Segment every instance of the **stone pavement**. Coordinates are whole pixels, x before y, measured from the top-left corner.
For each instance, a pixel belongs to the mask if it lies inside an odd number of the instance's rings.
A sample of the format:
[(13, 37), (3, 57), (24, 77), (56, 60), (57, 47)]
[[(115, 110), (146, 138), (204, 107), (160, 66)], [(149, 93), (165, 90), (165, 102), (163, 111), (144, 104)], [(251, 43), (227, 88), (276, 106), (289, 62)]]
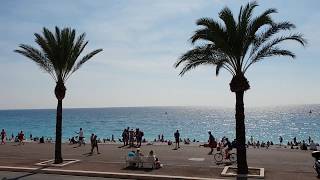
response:
[[(181, 148), (177, 150), (172, 150), (173, 146), (162, 145), (142, 146), (141, 151), (146, 155), (150, 150), (154, 151), (164, 165), (163, 168), (154, 170), (146, 169), (129, 169), (125, 167), (124, 157), (131, 148), (118, 148), (119, 145), (113, 144), (105, 144), (99, 146), (101, 154), (97, 154), (89, 155), (90, 145), (79, 147), (72, 145), (63, 144), (63, 157), (70, 159), (80, 159), (81, 162), (69, 165), (62, 168), (54, 167), (49, 167), (55, 169), (72, 170), (93, 171), (151, 175), (174, 176), (195, 177), (208, 178), (222, 178), (220, 175), (224, 166), (216, 164), (212, 155), (207, 155), (209, 149), (192, 145), (185, 145)], [(313, 160), (309, 151), (293, 150), (275, 147), (271, 149), (248, 149), (248, 162), (249, 166), (261, 167), (265, 168), (265, 179), (317, 179), (314, 171), (312, 167)], [(37, 144), (29, 143), (20, 146), (15, 144), (10, 143), (5, 145), (0, 145), (0, 166), (31, 167), (38, 167), (33, 165), (43, 160), (52, 159), (54, 152), (54, 144)]]

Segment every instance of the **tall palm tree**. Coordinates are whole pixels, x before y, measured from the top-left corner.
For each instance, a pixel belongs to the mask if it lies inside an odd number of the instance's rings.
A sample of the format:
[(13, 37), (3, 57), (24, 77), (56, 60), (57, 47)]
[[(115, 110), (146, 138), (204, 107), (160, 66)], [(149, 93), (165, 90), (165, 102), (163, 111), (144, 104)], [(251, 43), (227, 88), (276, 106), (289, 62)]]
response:
[(55, 27), (55, 32), (50, 31), (44, 27), (43, 30), (42, 35), (35, 33), (35, 42), (39, 45), (41, 49), (37, 49), (29, 45), (23, 44), (19, 45), (20, 49), (14, 51), (30, 59), (35, 62), (38, 66), (52, 77), (56, 84), (54, 92), (58, 102), (56, 114), (56, 130), (55, 153), (55, 159), (54, 163), (58, 164), (63, 162), (61, 150), (62, 128), (62, 100), (64, 99), (66, 90), (65, 83), (70, 76), (76, 71), (86, 62), (98, 53), (102, 51), (102, 49), (98, 49), (91, 52), (80, 58), (79, 57), (82, 52), (88, 43), (88, 41), (85, 41), (85, 33), (81, 34), (80, 36), (76, 37), (76, 33), (75, 29), (68, 28), (64, 28), (61, 30), (57, 27)]
[(244, 92), (250, 88), (249, 83), (245, 75), (249, 67), (267, 57), (278, 56), (288, 56), (295, 59), (295, 54), (288, 50), (284, 49), (279, 46), (282, 42), (289, 41), (294, 41), (299, 43), (304, 46), (307, 42), (300, 33), (291, 33), (287, 32), (280, 35), (279, 33), (294, 29), (295, 25), (289, 22), (276, 22), (271, 18), (271, 14), (277, 13), (277, 9), (268, 9), (258, 16), (253, 17), (253, 10), (259, 5), (255, 2), (250, 2), (245, 7), (241, 6), (239, 14), (236, 20), (233, 14), (227, 6), (220, 11), (219, 16), (223, 23), (210, 18), (199, 18), (196, 23), (202, 27), (195, 31), (194, 35), (190, 38), (193, 44), (199, 41), (203, 43), (202, 44), (187, 52), (181, 56), (174, 66), (176, 68), (182, 65), (183, 67), (179, 75), (183, 76), (188, 71), (201, 65), (214, 65), (216, 70), (217, 76), (222, 68), (230, 72), (233, 77), (230, 83), (230, 90), (236, 94), (236, 107), (235, 111), (237, 148), (237, 158), (238, 174), (248, 174), (248, 168), (246, 159), (245, 136), (245, 125), (244, 104), (243, 100)]

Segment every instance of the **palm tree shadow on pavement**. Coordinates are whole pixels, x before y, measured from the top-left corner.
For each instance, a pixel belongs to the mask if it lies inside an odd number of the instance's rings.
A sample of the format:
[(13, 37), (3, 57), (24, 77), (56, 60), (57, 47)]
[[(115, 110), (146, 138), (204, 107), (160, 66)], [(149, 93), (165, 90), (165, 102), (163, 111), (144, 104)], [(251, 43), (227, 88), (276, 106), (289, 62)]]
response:
[(7, 178), (5, 177), (0, 180), (17, 180), (27, 177), (37, 174), (38, 174), (38, 172), (42, 169), (49, 167), (50, 166), (45, 166), (41, 167), (31, 172), (28, 172), (24, 175), (13, 178)]

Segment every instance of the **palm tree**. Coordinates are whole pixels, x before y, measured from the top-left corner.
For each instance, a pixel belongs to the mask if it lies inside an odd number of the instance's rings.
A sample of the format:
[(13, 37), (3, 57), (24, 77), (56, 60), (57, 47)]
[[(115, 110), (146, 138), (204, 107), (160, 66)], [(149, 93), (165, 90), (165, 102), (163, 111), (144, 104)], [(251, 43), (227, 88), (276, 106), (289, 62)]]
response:
[(244, 92), (250, 88), (249, 83), (245, 75), (249, 67), (267, 57), (278, 56), (288, 56), (295, 59), (295, 54), (288, 50), (280, 48), (279, 44), (286, 41), (294, 41), (299, 43), (304, 46), (307, 42), (300, 33), (287, 33), (279, 35), (280, 32), (290, 31), (295, 28), (295, 25), (289, 22), (274, 22), (270, 14), (277, 13), (277, 9), (268, 9), (258, 16), (253, 17), (253, 10), (259, 5), (255, 2), (250, 2), (245, 7), (241, 6), (239, 14), (236, 20), (228, 7), (223, 8), (219, 13), (219, 17), (224, 24), (210, 18), (201, 18), (197, 20), (196, 24), (202, 27), (196, 31), (190, 39), (193, 44), (200, 41), (202, 44), (187, 52), (181, 56), (179, 60), (174, 64), (175, 68), (184, 65), (179, 75), (182, 76), (188, 71), (201, 65), (215, 65), (217, 77), (222, 67), (230, 73), (233, 77), (230, 83), (230, 90), (236, 94), (236, 107), (235, 111), (236, 127), (237, 153), (237, 158), (238, 174), (248, 174), (248, 168), (246, 159), (245, 136), (245, 125), (244, 104), (243, 100)]
[(55, 159), (54, 163), (58, 164), (63, 162), (61, 150), (62, 128), (62, 100), (64, 99), (66, 90), (65, 83), (70, 76), (76, 71), (86, 62), (98, 53), (102, 51), (102, 49), (98, 49), (91, 52), (79, 59), (80, 55), (88, 43), (88, 41), (85, 41), (85, 33), (81, 34), (80, 36), (76, 37), (76, 30), (69, 28), (64, 28), (61, 30), (57, 27), (55, 27), (55, 34), (44, 27), (43, 30), (42, 35), (35, 33), (35, 42), (39, 45), (41, 49), (37, 49), (29, 45), (23, 44), (19, 45), (20, 49), (14, 51), (27, 57), (33, 61), (43, 70), (47, 73), (55, 80), (56, 84), (54, 92), (58, 102), (56, 114), (56, 130), (55, 153)]

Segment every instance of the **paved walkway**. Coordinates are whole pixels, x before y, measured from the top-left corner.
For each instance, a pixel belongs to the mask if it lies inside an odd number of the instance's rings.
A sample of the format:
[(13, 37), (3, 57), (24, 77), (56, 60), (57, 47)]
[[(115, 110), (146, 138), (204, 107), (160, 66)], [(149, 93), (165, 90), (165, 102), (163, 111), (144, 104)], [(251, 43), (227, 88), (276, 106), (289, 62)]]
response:
[(0, 180), (42, 180), (46, 179), (47, 180), (121, 180), (119, 179), (111, 178), (93, 177), (88, 177), (82, 176), (84, 177), (78, 176), (63, 175), (49, 174), (30, 173), (24, 172), (16, 172), (4, 171), (0, 171)]
[[(65, 144), (63, 147), (63, 158), (80, 159), (81, 162), (64, 167), (61, 169), (70, 170), (101, 171), (106, 172), (131, 173), (143, 174), (181, 176), (211, 178), (221, 178), (220, 174), (224, 166), (216, 164), (212, 155), (207, 155), (209, 149), (196, 146), (184, 146), (178, 150), (172, 150), (173, 146), (162, 145), (144, 146), (140, 149), (146, 154), (152, 149), (156, 154), (164, 165), (164, 167), (156, 170), (142, 169), (131, 169), (125, 168), (124, 157), (131, 148), (118, 148), (119, 145), (100, 145), (99, 148), (102, 154), (98, 154), (89, 155), (90, 146), (80, 147)], [(248, 149), (248, 162), (249, 166), (261, 167), (265, 168), (265, 179), (317, 179), (314, 171), (312, 167), (313, 160), (309, 151), (305, 151), (275, 148), (271, 149)], [(37, 167), (33, 165), (42, 160), (52, 159), (54, 152), (54, 144), (30, 144), (23, 145), (8, 144), (0, 146), (0, 166)]]

